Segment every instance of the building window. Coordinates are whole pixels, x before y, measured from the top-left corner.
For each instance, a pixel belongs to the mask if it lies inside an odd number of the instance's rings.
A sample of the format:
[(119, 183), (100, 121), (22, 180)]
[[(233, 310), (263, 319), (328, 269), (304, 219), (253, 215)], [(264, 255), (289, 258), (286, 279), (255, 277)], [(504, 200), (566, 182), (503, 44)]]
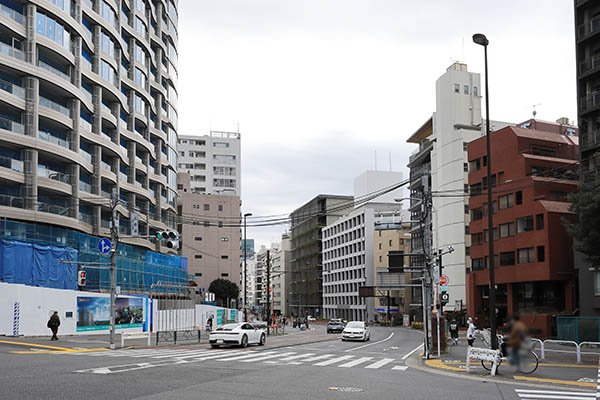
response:
[(392, 244), (392, 240), (389, 240), (389, 245), (391, 248)]
[(221, 241), (224, 242), (229, 242), (229, 238), (227, 237), (221, 237)]
[[(469, 162), (469, 170), (471, 173), (477, 171), (481, 169), (481, 159), (479, 158), (476, 159)], [(466, 147), (466, 143), (464, 143), (465, 148)]]
[(223, 222), (222, 221), (218, 221), (218, 226), (219, 228), (223, 227)]
[(229, 277), (229, 274), (227, 273), (221, 273), (221, 277)]
[(468, 215), (469, 213), (469, 206), (465, 204), (464, 207), (464, 214)]
[(477, 258), (479, 259), (472, 259), (471, 262), (472, 269), (473, 271), (482, 270), (484, 269), (484, 263), (482, 258)]
[(537, 214), (536, 217), (536, 229), (539, 230), (543, 230), (544, 228), (544, 215), (542, 214)]
[(467, 246), (465, 248), (465, 254), (466, 256), (470, 256), (470, 248), (471, 247)]
[[(499, 236), (498, 235), (498, 228), (493, 228), (493, 236), (494, 240), (498, 240)], [(485, 229), (487, 230), (484, 230), (484, 238), (485, 242), (488, 242), (489, 240), (489, 230)]]
[(483, 218), (484, 213), (482, 208), (480, 207), (471, 210), (471, 218), (473, 221), (480, 220)]
[(196, 241), (202, 241), (202, 237), (198, 236), (197, 236), (193, 239)]
[(198, 259), (202, 259), (202, 255), (198, 254), (197, 254), (193, 256), (195, 257), (193, 258)]
[(198, 273), (193, 274), (198, 277), (202, 277), (202, 273), (200, 272), (196, 272)]
[(464, 94), (468, 95), (469, 93), (469, 87), (468, 85), (464, 85)]
[(379, 261), (381, 264), (382, 260), (382, 256), (379, 256)]
[(382, 248), (382, 244), (380, 243), (377, 245), (379, 246), (379, 250), (383, 249)]
[(512, 208), (514, 205), (514, 196), (511, 192), (510, 194), (499, 196), (498, 201), (500, 210), (501, 209)]
[(545, 247), (543, 246), (538, 246), (537, 249), (537, 261), (540, 262), (544, 262), (545, 260)]
[(219, 204), (218, 207), (218, 211), (223, 211), (223, 205)]
[(483, 234), (484, 233), (480, 232), (472, 235), (471, 234), (472, 245), (474, 246), (481, 245), (484, 243), (484, 239)]
[(463, 150), (466, 151), (468, 150), (468, 146), (467, 142), (463, 142)]
[(517, 205), (518, 205), (522, 204), (523, 200), (523, 198), (522, 191), (517, 191), (515, 194), (515, 200)]
[(463, 168), (464, 172), (468, 172), (469, 170), (469, 164), (467, 163), (463, 163)]
[(515, 254), (514, 250), (509, 252), (504, 252), (500, 253), (500, 266), (510, 266), (515, 265)]
[(595, 277), (595, 295), (600, 295), (600, 272), (598, 271), (594, 273)]
[(465, 226), (465, 234), (468, 235), (470, 231), (470, 227), (468, 226), (469, 225)]
[(531, 263), (535, 262), (534, 248), (532, 247), (530, 248), (518, 249), (518, 263), (521, 264)]
[(510, 222), (512, 223), (501, 224), (499, 234), (501, 238), (510, 237), (515, 235), (514, 224), (514, 222)]
[(478, 89), (475, 85), (473, 88), (473, 95), (474, 97), (478, 97)]
[(534, 230), (533, 221), (533, 216), (526, 216), (528, 217), (524, 217), (517, 219), (517, 233), (528, 232), (532, 231)]
[(229, 259), (228, 255), (223, 255), (222, 254), (221, 259)]
[(213, 147), (227, 148), (229, 147), (229, 143), (223, 142), (213, 142)]
[(456, 93), (460, 93), (460, 84), (455, 84), (454, 87), (454, 92)]
[(209, 225), (209, 221), (203, 221), (203, 226), (205, 227), (209, 227), (210, 223)]

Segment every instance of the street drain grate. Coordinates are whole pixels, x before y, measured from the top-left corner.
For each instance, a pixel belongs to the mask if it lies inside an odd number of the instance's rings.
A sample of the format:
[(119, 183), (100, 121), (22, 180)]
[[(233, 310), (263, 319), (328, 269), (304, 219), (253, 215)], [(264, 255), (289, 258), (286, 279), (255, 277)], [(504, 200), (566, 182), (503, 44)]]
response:
[(331, 391), (346, 392), (361, 392), (365, 391), (361, 388), (353, 387), (330, 387), (327, 389)]

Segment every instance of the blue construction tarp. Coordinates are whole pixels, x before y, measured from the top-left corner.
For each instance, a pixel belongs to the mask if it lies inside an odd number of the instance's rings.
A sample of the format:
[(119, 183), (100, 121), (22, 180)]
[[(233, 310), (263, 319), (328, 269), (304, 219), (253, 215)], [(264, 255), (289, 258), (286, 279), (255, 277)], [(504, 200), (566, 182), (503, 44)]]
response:
[(42, 245), (17, 241), (5, 240), (0, 240), (0, 282), (15, 283), (42, 287), (77, 290), (77, 265), (60, 261), (78, 261), (78, 251), (72, 248), (66, 248)]

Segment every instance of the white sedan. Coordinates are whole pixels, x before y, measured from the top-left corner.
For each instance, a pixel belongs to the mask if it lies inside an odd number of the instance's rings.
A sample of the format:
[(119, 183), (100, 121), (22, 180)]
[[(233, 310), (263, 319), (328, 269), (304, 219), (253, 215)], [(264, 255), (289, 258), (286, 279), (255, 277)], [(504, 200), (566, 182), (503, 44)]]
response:
[(370, 340), (370, 333), (368, 327), (366, 323), (361, 321), (349, 321), (342, 332), (342, 341), (351, 340), (357, 340), (366, 341)]
[(224, 345), (238, 345), (245, 347), (249, 344), (256, 344), (263, 346), (266, 341), (266, 335), (264, 330), (253, 327), (250, 323), (243, 322), (239, 323), (226, 324), (221, 326), (209, 334), (209, 344), (214, 348)]

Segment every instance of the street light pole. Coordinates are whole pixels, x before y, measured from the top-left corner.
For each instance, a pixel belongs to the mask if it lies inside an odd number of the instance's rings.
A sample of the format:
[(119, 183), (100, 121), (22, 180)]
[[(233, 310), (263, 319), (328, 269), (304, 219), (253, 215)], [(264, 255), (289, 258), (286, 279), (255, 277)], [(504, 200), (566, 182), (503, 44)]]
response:
[(244, 321), (246, 322), (248, 321), (247, 308), (247, 247), (246, 226), (247, 226), (246, 221), (247, 216), (253, 216), (250, 212), (243, 215), (244, 219)]
[(488, 225), (489, 261), (489, 313), (491, 336), (491, 345), (492, 349), (498, 349), (498, 343), (496, 333), (497, 328), (496, 313), (496, 295), (495, 291), (494, 262), (494, 249), (493, 218), (492, 188), (491, 171), (491, 154), (489, 104), (488, 73), (487, 47), (489, 42), (485, 35), (479, 33), (473, 35), (473, 41), (478, 44), (484, 47), (485, 81), (486, 129), (487, 176)]

